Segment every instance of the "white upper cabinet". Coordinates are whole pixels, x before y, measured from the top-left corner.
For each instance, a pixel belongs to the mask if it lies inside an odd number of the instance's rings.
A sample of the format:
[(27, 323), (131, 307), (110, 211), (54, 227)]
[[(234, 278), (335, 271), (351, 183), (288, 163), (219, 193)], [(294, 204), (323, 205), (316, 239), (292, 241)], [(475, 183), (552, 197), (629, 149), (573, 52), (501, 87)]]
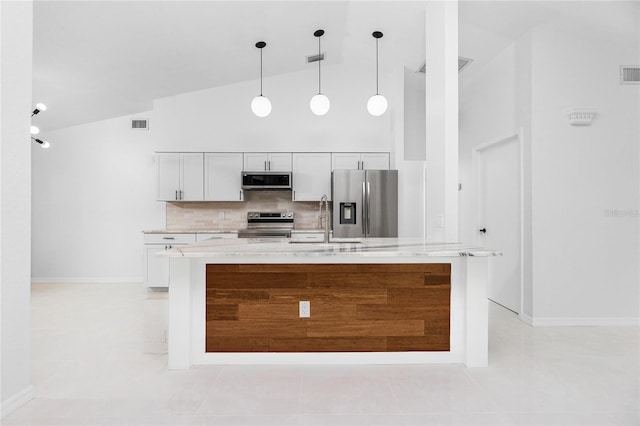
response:
[(267, 171), (288, 172), (292, 171), (292, 153), (244, 153), (244, 171)]
[(366, 170), (388, 170), (390, 167), (390, 158), (389, 153), (361, 153), (361, 169)]
[(319, 201), (324, 193), (331, 199), (331, 155), (328, 153), (293, 153), (293, 188), (292, 201)]
[(205, 153), (205, 201), (242, 201), (243, 195), (241, 188), (241, 173), (243, 169), (243, 153)]
[(390, 166), (389, 153), (332, 153), (332, 169), (374, 170), (387, 170)]
[(157, 185), (157, 200), (164, 201), (202, 201), (204, 197), (204, 174), (203, 153), (157, 153), (157, 170), (158, 174)]

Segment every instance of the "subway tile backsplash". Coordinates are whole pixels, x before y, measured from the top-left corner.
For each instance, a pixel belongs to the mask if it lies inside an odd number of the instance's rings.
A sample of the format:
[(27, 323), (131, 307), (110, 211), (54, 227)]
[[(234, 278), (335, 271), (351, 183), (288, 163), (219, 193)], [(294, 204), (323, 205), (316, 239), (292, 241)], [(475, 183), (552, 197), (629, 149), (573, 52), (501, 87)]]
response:
[[(319, 202), (291, 202), (291, 192), (281, 191), (244, 191), (245, 201), (239, 202), (166, 202), (166, 230), (170, 231), (189, 230), (235, 230), (245, 228), (247, 224), (247, 211), (293, 211), (295, 215), (295, 229), (318, 229), (318, 216)], [(224, 219), (220, 218), (220, 212), (224, 212)]]

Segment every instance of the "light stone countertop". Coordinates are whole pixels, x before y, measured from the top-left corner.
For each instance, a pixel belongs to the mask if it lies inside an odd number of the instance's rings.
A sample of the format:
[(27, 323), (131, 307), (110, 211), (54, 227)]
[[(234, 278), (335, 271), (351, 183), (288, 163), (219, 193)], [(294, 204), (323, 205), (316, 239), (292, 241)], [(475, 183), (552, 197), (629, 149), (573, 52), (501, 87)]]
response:
[(164, 229), (160, 230), (143, 230), (142, 232), (145, 234), (195, 234), (218, 233), (227, 233), (234, 234), (238, 232), (237, 230), (213, 229), (200, 229), (196, 230), (190, 229), (177, 229), (169, 230)]
[(289, 239), (272, 239), (246, 238), (244, 239), (224, 239), (208, 240), (198, 243), (178, 247), (156, 254), (165, 257), (248, 257), (252, 256), (265, 257), (329, 257), (333, 256), (360, 257), (446, 257), (469, 256), (483, 257), (490, 256), (502, 256), (502, 251), (459, 244), (442, 244), (426, 243), (422, 239), (398, 238), (334, 239), (329, 243), (291, 243)]

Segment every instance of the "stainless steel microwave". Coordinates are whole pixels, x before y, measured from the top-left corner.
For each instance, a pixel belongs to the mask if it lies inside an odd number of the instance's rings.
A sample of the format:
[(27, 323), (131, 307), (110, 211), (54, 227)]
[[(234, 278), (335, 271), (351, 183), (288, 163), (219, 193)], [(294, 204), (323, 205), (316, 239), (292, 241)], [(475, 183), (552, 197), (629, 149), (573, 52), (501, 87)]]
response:
[(292, 190), (292, 172), (252, 172), (244, 171), (241, 173), (242, 185), (242, 190)]

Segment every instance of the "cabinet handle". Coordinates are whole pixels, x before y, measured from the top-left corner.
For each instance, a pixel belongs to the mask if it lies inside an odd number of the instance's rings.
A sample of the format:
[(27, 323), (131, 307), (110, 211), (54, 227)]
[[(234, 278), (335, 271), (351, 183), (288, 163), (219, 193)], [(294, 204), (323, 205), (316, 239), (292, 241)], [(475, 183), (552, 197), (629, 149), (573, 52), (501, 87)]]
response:
[(242, 190), (239, 190), (239, 200), (242, 201)]
[(164, 240), (173, 240), (176, 238), (174, 237), (163, 237)]
[(264, 164), (264, 169), (265, 171), (269, 170), (267, 168), (267, 162), (265, 159)]
[(178, 200), (178, 190), (176, 190), (175, 193), (175, 200)]
[(268, 162), (268, 169), (270, 172), (271, 168), (270, 159)]
[(295, 189), (293, 192), (293, 200), (294, 202), (296, 197), (295, 193)]

